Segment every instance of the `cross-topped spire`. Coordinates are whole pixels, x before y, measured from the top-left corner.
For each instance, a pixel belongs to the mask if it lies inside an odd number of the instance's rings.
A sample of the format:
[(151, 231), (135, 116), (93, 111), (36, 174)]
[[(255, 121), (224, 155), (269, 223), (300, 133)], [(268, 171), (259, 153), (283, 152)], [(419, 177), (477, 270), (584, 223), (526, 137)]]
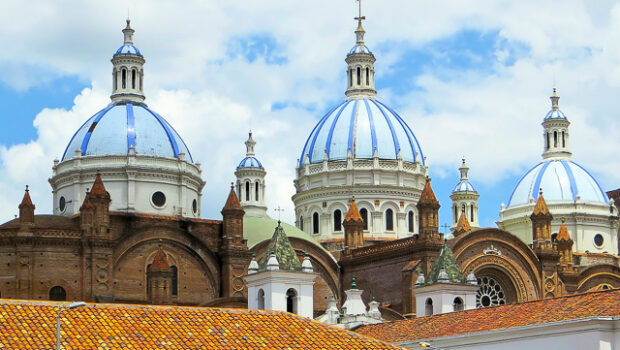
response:
[(361, 0), (355, 0), (358, 1), (359, 11), (359, 15), (353, 19), (357, 20), (359, 25), (361, 25), (361, 21), (366, 19), (365, 16), (362, 16), (362, 11)]
[(285, 210), (283, 209), (278, 205), (278, 207), (273, 210), (277, 212), (278, 212), (278, 222), (280, 225), (281, 219), (281, 213)]
[(362, 0), (355, 0), (358, 1), (359, 9), (359, 13), (358, 17), (353, 18), (358, 21), (358, 26), (355, 32), (356, 36), (356, 44), (359, 45), (363, 45), (364, 43), (364, 38), (365, 30), (364, 30), (362, 25), (362, 21), (366, 19), (366, 17), (362, 16), (361, 1)]

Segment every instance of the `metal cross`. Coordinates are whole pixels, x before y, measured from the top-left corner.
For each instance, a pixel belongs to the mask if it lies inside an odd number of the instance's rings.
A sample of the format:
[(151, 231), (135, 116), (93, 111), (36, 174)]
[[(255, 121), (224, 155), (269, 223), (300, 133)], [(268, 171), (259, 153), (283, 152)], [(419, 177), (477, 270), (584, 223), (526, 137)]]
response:
[(355, 0), (358, 1), (359, 7), (359, 16), (354, 18), (356, 20), (360, 23), (361, 23), (361, 21), (366, 19), (364, 15), (363, 17), (362, 15), (361, 0)]
[(281, 219), (281, 212), (282, 212), (285, 210), (283, 209), (279, 206), (275, 209), (273, 210), (277, 212), (278, 212), (278, 221), (282, 220)]
[(441, 225), (441, 229), (442, 228), (444, 229), (444, 233), (443, 231), (444, 235), (447, 231), (447, 228), (448, 230), (450, 226), (444, 223), (445, 224)]

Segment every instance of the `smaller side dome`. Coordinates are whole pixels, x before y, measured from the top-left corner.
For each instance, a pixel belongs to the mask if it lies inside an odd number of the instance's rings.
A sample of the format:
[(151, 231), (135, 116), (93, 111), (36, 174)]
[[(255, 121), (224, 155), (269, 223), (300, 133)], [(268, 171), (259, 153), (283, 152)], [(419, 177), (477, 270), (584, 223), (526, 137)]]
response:
[(476, 192), (476, 191), (473, 186), (469, 181), (468, 178), (468, 174), (469, 168), (466, 163), (464, 158), (463, 157), (461, 166), (459, 169), (461, 176), (459, 183), (454, 188), (453, 192), (462, 192), (467, 191), (472, 192)]
[(237, 168), (263, 168), (263, 167), (260, 161), (255, 157), (245, 157), (239, 164)]
[(116, 51), (114, 55), (125, 54), (133, 54), (137, 55), (142, 56), (141, 52), (133, 45), (128, 44), (124, 44)]
[(551, 97), (550, 98), (552, 102), (552, 108), (546, 115), (544, 119), (544, 120), (553, 119), (563, 119), (567, 120), (567, 118), (565, 114), (559, 109), (559, 101), (560, 97), (557, 94), (556, 88), (553, 88), (553, 93)]

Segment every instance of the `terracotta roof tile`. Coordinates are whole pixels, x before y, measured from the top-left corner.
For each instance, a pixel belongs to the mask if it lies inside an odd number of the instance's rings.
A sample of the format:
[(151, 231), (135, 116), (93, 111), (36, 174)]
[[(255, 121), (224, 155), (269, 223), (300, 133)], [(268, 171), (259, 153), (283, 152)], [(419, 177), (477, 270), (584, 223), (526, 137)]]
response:
[(231, 185), (231, 189), (229, 195), (225, 204), (224, 209), (240, 209), (241, 205), (239, 200), (235, 192), (233, 187)]
[(90, 194), (94, 195), (103, 196), (107, 196), (109, 195), (104, 185), (100, 174), (98, 172), (97, 174), (94, 183), (90, 191)]
[(534, 208), (533, 215), (548, 215), (550, 214), (547, 206), (545, 201), (543, 197), (542, 190), (539, 194), (536, 204)]
[(547, 299), (515, 304), (447, 313), (360, 327), (357, 331), (361, 334), (392, 343), (411, 341), (503, 329), (601, 316), (614, 317), (620, 317), (620, 288), (606, 291), (592, 292), (551, 299)]
[(564, 217), (562, 217), (562, 222), (557, 236), (557, 240), (564, 240), (566, 241), (571, 240), (571, 237), (566, 226)]
[[(264, 349), (398, 349), (402, 348), (289, 313), (258, 310), (220, 309), (199, 307), (147, 306), (112, 304), (88, 304), (87, 306), (66, 311), (62, 314), (62, 347), (68, 349)], [(18, 301), (13, 300), (0, 300), (0, 349), (46, 349), (55, 348), (55, 320), (59, 307), (67, 307), (68, 303)]]
[(437, 202), (437, 200), (435, 196), (430, 183), (431, 183), (431, 179), (427, 177), (425, 185), (422, 192), (421, 193), (419, 202)]
[(471, 230), (471, 226), (466, 216), (465, 211), (462, 211), (455, 229), (455, 233), (462, 233), (467, 232)]
[(24, 196), (20, 205), (19, 204), (19, 208), (21, 208), (24, 206), (29, 206), (34, 207), (33, 203), (29, 194), (29, 190), (27, 188), (24, 195)]
[(349, 209), (345, 218), (345, 221), (350, 221), (352, 220), (357, 221), (361, 221), (363, 220), (355, 202), (354, 198), (350, 204)]

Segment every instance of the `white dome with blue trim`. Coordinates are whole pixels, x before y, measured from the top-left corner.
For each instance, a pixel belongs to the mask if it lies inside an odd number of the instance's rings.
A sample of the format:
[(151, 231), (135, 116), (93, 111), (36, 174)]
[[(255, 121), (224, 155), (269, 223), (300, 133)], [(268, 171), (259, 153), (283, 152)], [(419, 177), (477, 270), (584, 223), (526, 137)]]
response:
[(143, 55), (140, 52), (134, 45), (130, 44), (124, 44), (116, 51), (114, 55), (125, 54), (133, 54), (141, 56)]
[(262, 164), (261, 163), (257, 158), (252, 156), (253, 157), (245, 157), (239, 164), (237, 168), (263, 168)]
[(514, 190), (509, 200), (508, 207), (529, 203), (531, 198), (535, 201), (538, 197), (541, 188), (543, 191), (546, 202), (558, 201), (574, 201), (579, 197), (581, 201), (592, 202), (609, 203), (601, 187), (591, 174), (584, 168), (578, 164), (568, 159), (553, 159), (544, 161), (538, 164), (531, 169), (523, 176)]
[(460, 181), (456, 186), (453, 191), (454, 192), (464, 191), (468, 191), (475, 192), (476, 191), (469, 181), (465, 180), (466, 181)]
[(73, 136), (66, 149), (62, 159), (64, 161), (75, 157), (75, 151), (79, 149), (81, 156), (96, 155), (113, 155), (128, 154), (131, 146), (139, 154), (173, 158), (179, 158), (179, 153), (184, 153), (189, 160), (193, 162), (191, 155), (186, 145), (179, 135), (165, 119), (150, 109), (144, 104), (127, 101), (112, 103), (88, 119)]
[(384, 159), (398, 159), (399, 153), (403, 161), (424, 163), (424, 157), (419, 144), (414, 134), (405, 121), (393, 110), (373, 97), (365, 96), (360, 96), (360, 98), (348, 99), (329, 111), (318, 123), (311, 132), (306, 142), (301, 155), (299, 166), (303, 166), (306, 158), (312, 163), (320, 163), (326, 156), (328, 160), (345, 160), (350, 152), (352, 158), (363, 159), (371, 159), (376, 151), (379, 158)]

